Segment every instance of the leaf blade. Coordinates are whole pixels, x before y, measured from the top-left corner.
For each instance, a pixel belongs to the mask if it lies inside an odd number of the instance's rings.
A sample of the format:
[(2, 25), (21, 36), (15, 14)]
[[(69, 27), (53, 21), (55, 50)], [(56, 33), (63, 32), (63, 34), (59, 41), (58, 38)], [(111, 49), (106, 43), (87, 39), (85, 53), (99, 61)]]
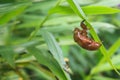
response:
[(14, 69), (15, 65), (14, 61), (15, 53), (12, 46), (0, 46), (0, 52), (1, 56), (9, 63), (7, 64), (10, 64)]
[(38, 62), (48, 67), (60, 80), (72, 80), (70, 78), (66, 77), (66, 75), (64, 73), (63, 67), (62, 69), (61, 67), (55, 58), (51, 57), (53, 56), (51, 55), (50, 54), (46, 52), (33, 47), (29, 47), (28, 49), (27, 47), (28, 52), (33, 55), (34, 55)]
[(107, 7), (105, 6), (86, 6), (82, 8), (85, 13), (89, 15), (93, 15), (106, 14), (110, 14), (119, 13), (120, 11), (119, 9)]
[(45, 30), (41, 30), (42, 36), (45, 40), (47, 44), (49, 49), (54, 57), (59, 63), (63, 68), (65, 64), (65, 62), (63, 56), (63, 55), (62, 51), (57, 43), (51, 33), (50, 33)]

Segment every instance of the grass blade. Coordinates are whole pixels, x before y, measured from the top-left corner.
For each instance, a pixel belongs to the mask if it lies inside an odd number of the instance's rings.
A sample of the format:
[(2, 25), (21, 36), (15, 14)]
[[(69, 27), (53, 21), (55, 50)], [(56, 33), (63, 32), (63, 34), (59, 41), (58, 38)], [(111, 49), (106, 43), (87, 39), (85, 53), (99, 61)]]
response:
[(77, 13), (81, 18), (86, 20), (87, 18), (85, 14), (79, 5), (77, 1), (78, 0), (67, 0), (70, 5), (75, 13)]
[(3, 58), (14, 68), (15, 66), (14, 61), (15, 55), (15, 51), (14, 53), (13, 47), (9, 46), (0, 46), (0, 56), (1, 54)]
[(48, 67), (55, 75), (58, 79), (63, 80), (72, 80), (68, 78), (67, 78), (65, 74), (64, 73), (63, 67), (62, 69), (61, 67), (57, 61), (53, 56), (46, 52), (33, 47), (29, 47), (28, 49), (27, 47), (28, 52), (33, 55), (34, 55), (37, 60), (39, 63), (44, 65)]
[(82, 8), (85, 13), (91, 15), (105, 14), (110, 14), (119, 13), (120, 11), (119, 9), (107, 7), (105, 6), (86, 6)]
[(63, 56), (62, 50), (61, 49), (55, 40), (51, 33), (50, 33), (45, 30), (41, 30), (42, 36), (45, 40), (47, 44), (50, 51), (54, 57), (59, 63), (63, 68), (65, 66), (65, 62)]
[[(78, 16), (80, 17), (85, 20), (86, 20), (87, 25), (90, 27), (90, 32), (95, 40), (96, 41), (100, 41), (100, 40), (95, 31), (92, 27), (92, 26), (87, 19), (83, 11), (80, 7), (78, 3), (76, 1), (78, 0), (67, 0), (70, 5), (72, 8), (76, 13), (76, 14), (80, 15)], [(120, 74), (116, 68), (111, 61), (109, 56), (108, 55), (107, 51), (104, 46), (103, 44), (100, 48), (101, 53), (105, 56), (106, 59), (116, 72), (119, 76)], [(95, 71), (91, 71), (91, 74), (95, 73), (93, 72)], [(96, 70), (98, 69), (97, 67)]]
[[(17, 5), (13, 7), (15, 7), (17, 6), (17, 8), (10, 12), (3, 14), (0, 18), (0, 24), (5, 24), (6, 23), (14, 17), (18, 16), (18, 15), (24, 11), (31, 3), (21, 3), (21, 6), (20, 3), (18, 7)], [(10, 7), (11, 7), (11, 6), (10, 5)]]

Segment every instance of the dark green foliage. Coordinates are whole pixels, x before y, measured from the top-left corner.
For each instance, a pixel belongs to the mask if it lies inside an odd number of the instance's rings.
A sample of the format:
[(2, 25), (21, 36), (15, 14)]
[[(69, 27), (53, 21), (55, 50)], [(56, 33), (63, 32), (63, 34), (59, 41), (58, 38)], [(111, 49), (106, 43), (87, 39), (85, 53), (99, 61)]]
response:
[[(0, 80), (59, 80), (115, 80), (119, 80), (119, 75), (115, 72), (117, 72), (116, 67), (119, 71), (120, 67), (120, 29), (120, 25), (119, 20), (120, 22), (119, 5), (120, 1), (108, 0), (98, 0), (100, 1), (92, 0), (21, 0), (0, 0)], [(90, 51), (83, 49), (74, 42), (73, 37), (73, 31), (75, 27), (79, 27), (80, 22), (84, 19), (86, 19), (85, 24), (91, 29), (88, 32), (90, 37), (97, 41), (101, 42), (103, 44), (99, 50), (94, 51)], [(70, 60), (66, 63), (65, 60)]]

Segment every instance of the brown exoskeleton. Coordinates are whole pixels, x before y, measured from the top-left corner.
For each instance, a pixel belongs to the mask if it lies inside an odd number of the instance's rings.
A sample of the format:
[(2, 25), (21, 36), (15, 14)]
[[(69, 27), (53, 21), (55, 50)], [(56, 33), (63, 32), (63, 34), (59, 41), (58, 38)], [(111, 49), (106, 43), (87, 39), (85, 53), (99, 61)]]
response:
[(87, 36), (87, 31), (88, 29), (84, 23), (85, 20), (83, 20), (80, 25), (81, 26), (83, 30), (78, 29), (80, 28), (75, 28), (74, 30), (74, 34), (73, 38), (74, 36), (74, 41), (79, 44), (82, 48), (89, 50), (97, 50), (101, 45), (101, 43), (97, 42), (96, 42), (92, 39)]

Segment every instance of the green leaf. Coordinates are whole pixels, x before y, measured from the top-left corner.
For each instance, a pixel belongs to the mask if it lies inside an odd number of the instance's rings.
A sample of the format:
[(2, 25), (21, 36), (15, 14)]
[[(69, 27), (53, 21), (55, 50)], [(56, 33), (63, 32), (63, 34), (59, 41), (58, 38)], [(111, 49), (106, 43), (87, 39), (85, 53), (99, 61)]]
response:
[[(108, 52), (109, 54), (107, 55), (111, 56), (119, 49), (120, 45), (120, 39), (119, 39), (109, 48)], [(105, 57), (103, 57), (100, 61), (99, 63), (101, 63), (105, 62)]]
[(13, 47), (9, 46), (0, 46), (0, 55), (2, 55), (2, 56), (8, 63), (9, 64), (13, 67), (15, 67), (14, 61), (15, 55), (14, 57), (15, 53), (13, 49)]
[(105, 6), (84, 6), (86, 7), (82, 7), (83, 11), (87, 14), (93, 15), (104, 14), (110, 14), (119, 13), (120, 11), (119, 9), (107, 7)]
[[(30, 3), (19, 3), (19, 4), (17, 4), (17, 5), (15, 4), (15, 6), (13, 7), (14, 9), (7, 12), (5, 12), (4, 10), (5, 14), (2, 15), (2, 16), (0, 17), (0, 24), (5, 24), (6, 22), (10, 21), (12, 18), (17, 16), (24, 11), (26, 7), (28, 7), (30, 5)], [(11, 8), (11, 6), (8, 7)], [(14, 7), (15, 7), (15, 8)], [(8, 10), (9, 10), (9, 9)]]
[(72, 9), (66, 6), (59, 6), (52, 8), (49, 12), (49, 14), (53, 14), (57, 13), (62, 14), (73, 14), (74, 13)]
[(120, 37), (109, 49), (108, 52), (110, 57), (111, 56), (120, 48)]
[(86, 18), (87, 18), (85, 14), (78, 3), (77, 0), (67, 0), (70, 5), (75, 13), (81, 17), (81, 18), (86, 20)]
[[(113, 70), (112, 66), (111, 66), (106, 62), (104, 63), (103, 63), (95, 68), (94, 68), (91, 70), (95, 73), (99, 73), (105, 71)], [(119, 58), (120, 60), (120, 55), (116, 55), (114, 56), (113, 56), (112, 60), (111, 60), (117, 68), (118, 69), (120, 69), (120, 62)]]
[(54, 57), (49, 53), (48, 53), (44, 50), (45, 51), (39, 50), (38, 49), (33, 47), (29, 47), (28, 49), (27, 47), (28, 52), (33, 55), (34, 55), (36, 59), (37, 59), (39, 63), (44, 65), (48, 67), (60, 80), (72, 80), (70, 78), (66, 77), (66, 73), (65, 75), (63, 68), (61, 68), (61, 67)]
[(35, 73), (36, 74), (37, 74), (40, 79), (42, 78), (44, 80), (56, 80), (55, 76), (54, 75), (51, 71), (49, 71), (38, 64), (34, 63), (36, 64), (33, 63), (31, 66), (31, 64), (28, 66), (26, 67), (34, 71)]
[(96, 80), (119, 80), (119, 79), (107, 77), (101, 76), (94, 76), (93, 79)]
[[(95, 40), (96, 41), (100, 41), (100, 40), (92, 26), (87, 19), (84, 12), (83, 11), (80, 7), (78, 3), (76, 1), (78, 0), (67, 0), (70, 5), (76, 13), (76, 14), (80, 15), (78, 16), (80, 17), (85, 20), (86, 20), (86, 24), (90, 27), (90, 32)], [(103, 44), (100, 48), (101, 52), (105, 57), (106, 59), (112, 67), (116, 72), (119, 76), (120, 74), (116, 68), (111, 61), (109, 56), (108, 55), (107, 51), (104, 46)], [(91, 74), (94, 74), (94, 71), (91, 71)], [(99, 65), (98, 64), (98, 66), (99, 66)], [(96, 67), (96, 69), (97, 69), (97, 68)]]
[[(47, 44), (49, 49), (53, 56), (59, 64), (61, 68), (66, 69), (67, 69), (65, 65), (66, 65), (65, 61), (64, 60), (63, 54), (61, 48), (60, 48), (52, 34), (45, 30), (41, 30), (42, 37), (44, 38)], [(69, 77), (68, 73), (65, 72), (65, 77), (66, 75), (67, 80), (70, 80), (70, 75)]]
[(55, 39), (52, 34), (48, 32), (45, 30), (41, 30), (42, 36), (45, 40), (47, 44), (49, 49), (53, 56), (59, 63), (63, 68), (65, 65), (65, 63), (62, 51), (61, 49), (55, 40)]
[(98, 30), (97, 34), (99, 32), (100, 34), (100, 31), (104, 31), (112, 33), (114, 33), (116, 29), (116, 26), (112, 24), (104, 22), (92, 22), (92, 24), (96, 30), (97, 32)]
[[(119, 13), (120, 11), (119, 9), (109, 7), (105, 6), (86, 6), (82, 7), (82, 8), (86, 15), (95, 15), (106, 14), (110, 14)], [(69, 7), (67, 6), (59, 6), (52, 8), (50, 11), (51, 15), (52, 13), (55, 14), (55, 13), (62, 14), (74, 14), (73, 10)], [(76, 12), (77, 12), (77, 11), (76, 10)]]

